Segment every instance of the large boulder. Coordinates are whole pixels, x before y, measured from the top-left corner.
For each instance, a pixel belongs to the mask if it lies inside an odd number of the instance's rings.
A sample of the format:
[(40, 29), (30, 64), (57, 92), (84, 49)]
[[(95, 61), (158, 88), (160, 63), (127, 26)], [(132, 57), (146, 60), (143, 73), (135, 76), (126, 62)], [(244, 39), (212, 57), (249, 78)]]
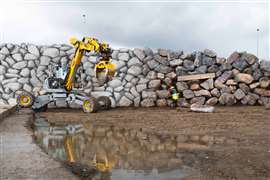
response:
[(36, 60), (37, 58), (37, 56), (33, 54), (28, 53), (24, 55), (24, 60)]
[(141, 60), (143, 60), (145, 57), (144, 51), (140, 49), (136, 48), (135, 47), (134, 51), (133, 51), (136, 56)]
[(227, 61), (230, 65), (231, 64), (236, 61), (236, 60), (240, 58), (240, 54), (238, 52), (234, 52), (228, 57)]
[(33, 54), (38, 57), (39, 55), (40, 57), (40, 53), (38, 48), (37, 47), (37, 46), (31, 44), (29, 45), (28, 46), (28, 53), (29, 51), (32, 55)]
[(158, 97), (162, 99), (164, 98), (168, 98), (170, 96), (170, 92), (167, 90), (159, 90), (157, 91), (156, 92)]
[(6, 72), (6, 67), (2, 65), (0, 65), (0, 75), (4, 75)]
[(235, 98), (238, 100), (240, 100), (245, 97), (245, 92), (244, 94), (243, 90), (239, 89), (237, 89), (234, 93)]
[(0, 51), (0, 53), (5, 55), (9, 55), (10, 52), (9, 51), (7, 47), (2, 47)]
[(134, 65), (142, 65), (142, 62), (136, 57), (131, 58), (128, 62), (128, 67), (130, 67)]
[(219, 102), (224, 105), (232, 105), (236, 103), (236, 100), (233, 94), (225, 93), (223, 93), (219, 98)]
[(58, 49), (56, 48), (47, 48), (43, 51), (43, 55), (46, 56), (48, 56), (52, 58), (54, 58), (58, 56), (59, 56), (60, 53)]
[(134, 65), (135, 66), (131, 66), (128, 70), (127, 73), (132, 75), (137, 76), (142, 73), (142, 68), (140, 66)]
[(148, 88), (149, 88), (152, 89), (150, 88), (156, 89), (160, 87), (161, 85), (161, 80), (157, 79), (153, 79), (155, 80), (151, 80), (148, 84)]
[(156, 100), (157, 99), (157, 95), (156, 92), (152, 91), (143, 91), (142, 93), (142, 97), (143, 99), (150, 98)]
[(187, 89), (183, 91), (183, 97), (187, 99), (190, 99), (194, 97), (195, 96), (193, 91), (188, 89)]
[(14, 92), (22, 88), (22, 85), (20, 83), (14, 82), (12, 82), (7, 84), (4, 86), (10, 89)]
[(183, 61), (182, 59), (174, 59), (169, 62), (170, 66), (173, 66), (171, 67), (182, 65)]
[(232, 66), (240, 71), (243, 71), (247, 66), (248, 68), (248, 64), (245, 59), (239, 58), (241, 59), (236, 60), (232, 65)]
[(260, 63), (260, 68), (264, 71), (270, 72), (270, 61), (265, 60), (261, 60)]
[(148, 99), (143, 99), (145, 100), (141, 101), (141, 106), (144, 107), (151, 107), (155, 106), (155, 100), (151, 98), (146, 98)]
[(248, 84), (252, 83), (254, 79), (250, 74), (240, 73), (238, 73), (235, 77), (236, 82), (242, 82)]
[(127, 107), (132, 105), (133, 102), (125, 96), (124, 96), (120, 99), (119, 104), (119, 106), (123, 107)]
[(118, 59), (124, 61), (128, 61), (129, 59), (129, 54), (127, 53), (119, 53), (118, 55)]
[(206, 80), (202, 83), (201, 82), (200, 86), (207, 90), (213, 89), (214, 88), (214, 84), (213, 79), (210, 79)]
[(203, 53), (205, 55), (209, 57), (213, 58), (217, 56), (216, 52), (212, 51), (214, 50), (205, 49)]
[(40, 65), (42, 66), (46, 66), (50, 64), (51, 58), (47, 56), (41, 56), (40, 59)]
[(19, 53), (14, 54), (12, 55), (13, 59), (15, 59), (18, 63), (18, 61), (22, 61), (23, 59), (22, 55)]
[(189, 88), (188, 87), (188, 86), (186, 82), (177, 82), (176, 85), (178, 91), (181, 92)]
[(27, 61), (22, 61), (15, 63), (12, 67), (15, 69), (22, 69), (26, 67), (27, 65)]

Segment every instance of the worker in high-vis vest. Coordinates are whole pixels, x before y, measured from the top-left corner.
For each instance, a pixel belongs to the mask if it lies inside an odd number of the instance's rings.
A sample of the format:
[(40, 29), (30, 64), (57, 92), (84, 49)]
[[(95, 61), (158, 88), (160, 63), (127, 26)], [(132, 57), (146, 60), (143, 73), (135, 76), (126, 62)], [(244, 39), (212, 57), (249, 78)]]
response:
[(169, 89), (173, 103), (173, 105), (175, 108), (178, 104), (179, 97), (179, 93), (178, 93), (176, 88), (174, 87), (176, 86), (171, 86)]

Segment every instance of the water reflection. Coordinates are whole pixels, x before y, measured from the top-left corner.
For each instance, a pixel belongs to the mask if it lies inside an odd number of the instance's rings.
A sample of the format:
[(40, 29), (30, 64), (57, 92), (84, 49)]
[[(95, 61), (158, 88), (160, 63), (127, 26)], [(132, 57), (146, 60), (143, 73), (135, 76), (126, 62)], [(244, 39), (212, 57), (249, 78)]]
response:
[(129, 129), (96, 125), (90, 124), (91, 123), (62, 126), (52, 126), (43, 118), (38, 118), (35, 122), (35, 130), (34, 132), (37, 143), (51, 156), (57, 159), (64, 161), (76, 162), (96, 168), (98, 173), (94, 175), (93, 179), (112, 179), (116, 180), (127, 179), (133, 180), (142, 179), (151, 180), (166, 179), (170, 180), (179, 179), (187, 175), (189, 171), (183, 166), (183, 161), (182, 156), (177, 153), (176, 137), (145, 133), (140, 130)]

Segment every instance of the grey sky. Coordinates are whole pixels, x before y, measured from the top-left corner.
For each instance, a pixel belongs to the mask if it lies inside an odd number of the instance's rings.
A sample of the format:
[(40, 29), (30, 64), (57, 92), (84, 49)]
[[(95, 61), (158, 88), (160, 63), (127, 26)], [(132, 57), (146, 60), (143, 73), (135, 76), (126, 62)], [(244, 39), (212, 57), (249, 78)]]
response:
[[(58, 0), (57, 2), (49, 1), (27, 1), (1, 2), (0, 11), (0, 20), (1, 42), (12, 42), (16, 43), (27, 42), (39, 44), (68, 43), (68, 39), (73, 36), (80, 38), (84, 35), (94, 36), (111, 44), (112, 48), (127, 47), (133, 48), (138, 47), (165, 48), (179, 50), (190, 52), (207, 48), (215, 50), (219, 56), (228, 57), (230, 53), (236, 50), (241, 51), (247, 51), (256, 54), (257, 28), (260, 28), (259, 39), (259, 57), (269, 59), (269, 1), (213, 1), (196, 0), (196, 2), (150, 1), (142, 1), (138, 2), (132, 1), (102, 1), (89, 2), (83, 1), (63, 1)], [(83, 13), (86, 15), (84, 23)]]

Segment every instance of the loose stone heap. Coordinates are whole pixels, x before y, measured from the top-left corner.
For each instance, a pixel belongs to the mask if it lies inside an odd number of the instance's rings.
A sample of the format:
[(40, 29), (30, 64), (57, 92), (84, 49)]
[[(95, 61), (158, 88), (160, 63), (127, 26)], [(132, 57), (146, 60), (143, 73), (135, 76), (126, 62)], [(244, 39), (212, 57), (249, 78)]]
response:
[[(145, 107), (158, 106), (166, 106), (172, 103), (170, 99), (168, 90), (161, 88), (162, 84), (177, 79), (178, 76), (192, 74), (215, 73), (216, 77), (212, 79), (175, 82), (176, 87), (180, 94), (182, 104), (187, 107), (194, 103), (212, 105), (218, 104), (227, 105), (239, 104), (250, 105), (260, 104), (264, 105), (269, 103), (270, 92), (269, 88), (270, 80), (270, 61), (263, 60), (259, 61), (257, 57), (251, 54), (244, 52), (240, 53), (236, 52), (232, 53), (227, 59), (217, 57), (216, 53), (207, 49), (202, 52), (195, 52), (188, 54), (161, 49), (154, 52), (150, 48), (132, 50), (126, 49), (114, 50), (112, 56), (113, 63), (116, 64), (117, 70), (116, 77), (111, 81), (103, 86), (99, 85), (94, 77), (94, 66), (97, 62), (97, 57), (93, 54), (83, 57), (81, 68), (78, 69), (77, 80), (82, 86), (84, 91), (87, 95), (96, 97), (101, 96), (110, 96), (113, 107), (120, 106), (141, 106)], [(15, 104), (15, 98), (22, 90), (30, 92), (36, 95), (44, 93), (42, 86), (43, 82), (49, 74), (49, 67), (53, 64), (60, 64), (65, 67), (73, 56), (75, 51), (73, 47), (64, 44), (48, 46), (39, 46), (24, 43), (20, 45), (14, 44), (0, 44), (0, 103), (5, 104)]]

